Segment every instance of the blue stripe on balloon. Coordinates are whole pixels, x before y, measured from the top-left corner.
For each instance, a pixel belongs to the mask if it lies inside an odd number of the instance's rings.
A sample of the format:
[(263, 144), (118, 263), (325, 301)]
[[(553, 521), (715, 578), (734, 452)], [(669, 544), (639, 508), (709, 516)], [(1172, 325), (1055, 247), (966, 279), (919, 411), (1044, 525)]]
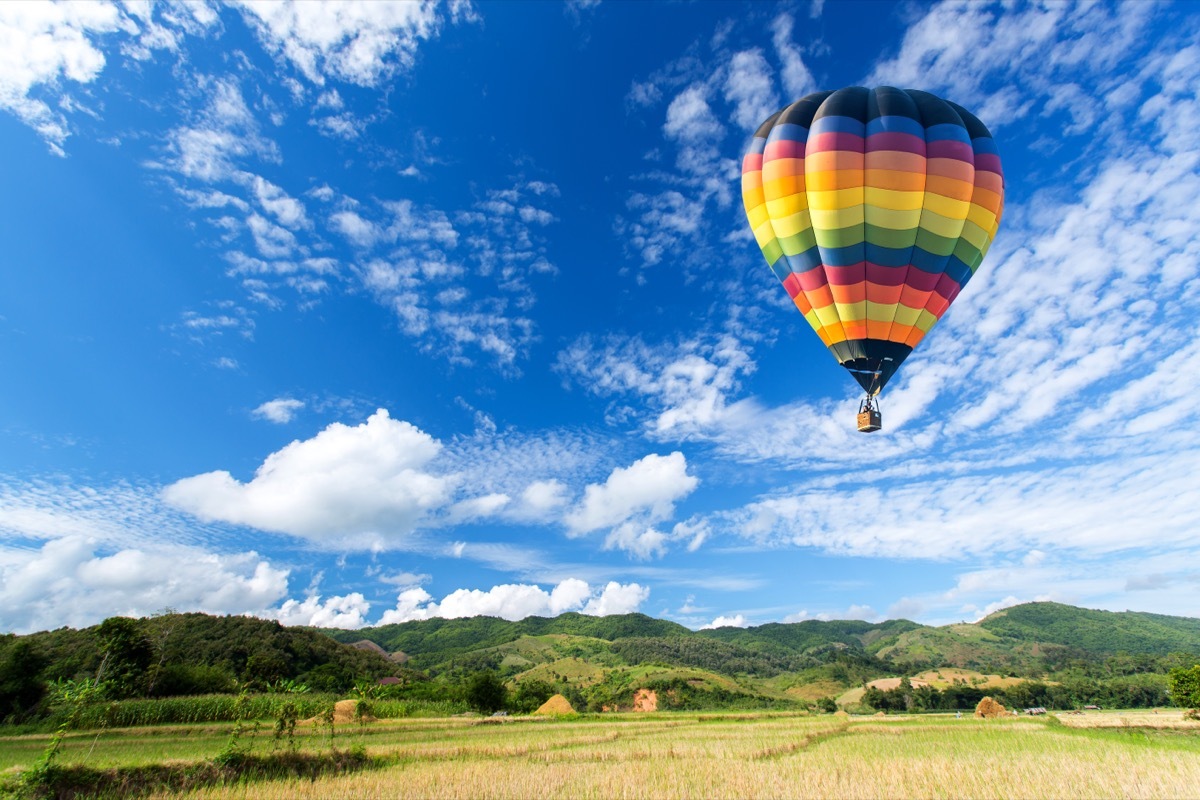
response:
[(870, 120), (867, 125), (867, 136), (878, 133), (887, 132), (905, 133), (924, 138), (926, 129), (916, 120), (909, 117), (894, 115), (887, 115)]
[(924, 135), (927, 142), (951, 140), (970, 144), (971, 140), (965, 128), (960, 125), (950, 124), (938, 124), (925, 129)]

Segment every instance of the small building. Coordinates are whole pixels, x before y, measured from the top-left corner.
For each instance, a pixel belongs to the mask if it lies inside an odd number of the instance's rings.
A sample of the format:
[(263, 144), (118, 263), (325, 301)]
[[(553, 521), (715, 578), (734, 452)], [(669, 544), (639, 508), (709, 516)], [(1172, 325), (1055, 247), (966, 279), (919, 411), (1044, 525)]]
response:
[(388, 676), (378, 679), (377, 685), (384, 686), (401, 685), (403, 682), (400, 678), (392, 676)]
[(1031, 716), (1042, 715), (1046, 714), (1047, 710), (1043, 707), (1031, 707), (1025, 709), (1024, 713)]

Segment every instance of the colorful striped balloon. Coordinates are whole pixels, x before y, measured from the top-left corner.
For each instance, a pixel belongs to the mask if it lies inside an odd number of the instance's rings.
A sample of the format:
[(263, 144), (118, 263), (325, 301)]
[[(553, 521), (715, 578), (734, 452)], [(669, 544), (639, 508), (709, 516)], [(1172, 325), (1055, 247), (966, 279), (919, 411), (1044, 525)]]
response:
[(877, 395), (903, 361), (938, 320), (978, 268), (997, 231), (1003, 206), (1004, 183), (999, 156), (989, 130), (967, 110), (923, 91), (854, 87), (808, 95), (767, 119), (757, 131), (743, 162), (742, 183), (745, 212), (766, 260), (818, 336), (871, 396)]

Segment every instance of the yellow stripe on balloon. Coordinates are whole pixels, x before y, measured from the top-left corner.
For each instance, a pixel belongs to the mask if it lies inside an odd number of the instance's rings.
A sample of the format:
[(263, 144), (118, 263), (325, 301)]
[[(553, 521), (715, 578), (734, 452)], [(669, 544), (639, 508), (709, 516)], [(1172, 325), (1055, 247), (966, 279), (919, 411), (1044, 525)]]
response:
[(966, 220), (971, 203), (953, 199), (934, 193), (924, 193), (924, 208), (947, 218), (955, 220)]
[(864, 202), (864, 188), (860, 185), (852, 188), (828, 191), (808, 191), (809, 207), (815, 210), (838, 210), (860, 205)]
[(813, 226), (817, 235), (818, 244), (827, 247), (841, 246), (834, 243), (830, 234), (840, 229), (863, 224), (865, 220), (863, 204), (852, 207), (834, 210), (814, 210), (810, 212)]
[(919, 209), (922, 207), (922, 200), (925, 196), (924, 192), (897, 191), (869, 186), (865, 188), (864, 193), (865, 202), (880, 208), (897, 211)]
[(811, 229), (813, 225), (810, 217), (811, 213), (806, 209), (784, 217), (773, 217), (772, 221), (777, 237), (784, 238), (793, 236)]
[(775, 220), (795, 214), (805, 210), (808, 205), (804, 194), (798, 193), (767, 200), (765, 205), (770, 218)]

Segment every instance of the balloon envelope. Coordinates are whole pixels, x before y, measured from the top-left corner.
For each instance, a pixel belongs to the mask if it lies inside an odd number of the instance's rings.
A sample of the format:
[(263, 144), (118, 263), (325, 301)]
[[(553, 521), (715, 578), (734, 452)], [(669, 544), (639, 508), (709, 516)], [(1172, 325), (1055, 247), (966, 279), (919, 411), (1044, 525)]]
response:
[(808, 95), (768, 118), (759, 128), (743, 161), (742, 188), (747, 218), (766, 260), (814, 331), (870, 395), (878, 394), (900, 365), (943, 314), (979, 266), (998, 229), (1003, 205), (1004, 181), (999, 157), (989, 130), (967, 110), (923, 91), (853, 87)]

